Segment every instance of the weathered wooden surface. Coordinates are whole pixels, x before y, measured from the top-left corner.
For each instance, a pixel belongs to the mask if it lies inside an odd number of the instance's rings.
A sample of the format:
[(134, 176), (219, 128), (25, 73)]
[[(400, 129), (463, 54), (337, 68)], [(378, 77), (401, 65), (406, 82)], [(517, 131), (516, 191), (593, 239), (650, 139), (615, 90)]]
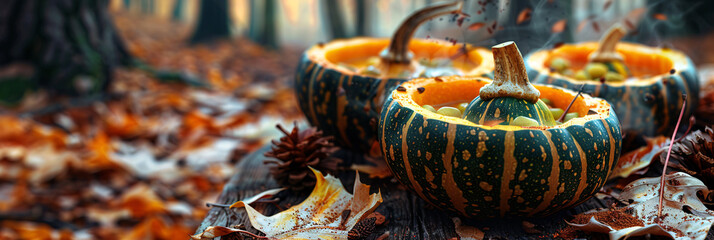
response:
[[(371, 184), (373, 192), (380, 188), (384, 202), (375, 210), (386, 216), (388, 223), (377, 229), (368, 239), (375, 239), (389, 230), (389, 239), (448, 239), (457, 237), (452, 219), (455, 216), (432, 207), (407, 190), (394, 180), (383, 180), (369, 179), (363, 174), (361, 178), (365, 184)], [(549, 217), (543, 218), (514, 219), (500, 220), (474, 220), (462, 219), (464, 224), (476, 227), (485, 232), (485, 239), (549, 239), (559, 230), (565, 226), (565, 220), (576, 214), (592, 209), (605, 207), (610, 203), (593, 197), (588, 201), (572, 209), (563, 211)], [(268, 145), (242, 159), (237, 165), (238, 172), (225, 187), (217, 202), (221, 204), (231, 204), (237, 201), (254, 195), (265, 190), (278, 187), (269, 174), (269, 168), (263, 164), (263, 153), (270, 149)], [(251, 226), (244, 209), (237, 209), (212, 208), (195, 233), (199, 233), (209, 226), (231, 226), (244, 224), (248, 230), (257, 233)], [(298, 195), (289, 191), (284, 191), (275, 196), (280, 199), (277, 205), (285, 208), (298, 204), (306, 198), (308, 193)], [(360, 155), (352, 153), (346, 150), (340, 150), (332, 156), (343, 159), (343, 165), (348, 167), (350, 163), (362, 163), (366, 162)], [(342, 171), (338, 176), (348, 191), (352, 190), (355, 171)], [(267, 215), (275, 214), (280, 210), (273, 204), (260, 203), (254, 205), (257, 210)], [(522, 226), (523, 221), (533, 222), (541, 233), (535, 234), (529, 234), (525, 232)], [(706, 239), (714, 239), (711, 232)]]

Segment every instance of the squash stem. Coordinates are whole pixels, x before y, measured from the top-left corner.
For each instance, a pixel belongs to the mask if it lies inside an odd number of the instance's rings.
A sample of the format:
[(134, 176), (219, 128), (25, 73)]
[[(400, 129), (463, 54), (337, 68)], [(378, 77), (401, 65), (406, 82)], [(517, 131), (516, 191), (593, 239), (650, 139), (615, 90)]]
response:
[(408, 45), (416, 29), (424, 22), (438, 16), (460, 12), (462, 7), (462, 1), (453, 1), (455, 2), (450, 2), (434, 4), (424, 8), (410, 15), (399, 27), (391, 39), (389, 47), (381, 53), (382, 62), (393, 64), (410, 64), (412, 56), (408, 49)]
[(666, 171), (671, 153), (672, 147), (674, 143), (680, 123), (686, 107), (686, 95), (683, 96), (684, 100), (682, 105), (682, 109), (681, 111), (676, 125), (670, 141), (670, 144), (663, 167), (660, 183), (659, 196), (659, 202), (657, 212), (657, 217), (661, 222), (662, 218), (662, 209), (664, 196), (665, 182)]
[(488, 84), (481, 88), (479, 94), (481, 99), (486, 100), (501, 97), (511, 97), (525, 100), (529, 102), (534, 103), (539, 100), (540, 93), (529, 81), (527, 74), (525, 65), (521, 54), (516, 45), (513, 41), (509, 41), (493, 46), (492, 49), (495, 65), (494, 78), (493, 82)]
[(616, 47), (619, 42), (626, 33), (625, 29), (621, 25), (617, 24), (615, 26), (611, 27), (605, 35), (601, 38), (599, 42), (598, 49), (594, 52), (589, 57), (590, 62), (601, 62), (616, 61), (623, 62), (623, 56), (616, 51)]

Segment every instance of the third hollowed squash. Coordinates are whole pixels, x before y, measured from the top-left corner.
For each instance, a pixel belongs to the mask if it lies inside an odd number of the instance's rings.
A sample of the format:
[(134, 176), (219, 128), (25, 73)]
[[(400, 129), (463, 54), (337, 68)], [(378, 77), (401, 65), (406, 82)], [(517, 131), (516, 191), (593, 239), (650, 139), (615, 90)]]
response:
[[(699, 83), (694, 65), (690, 59), (681, 52), (666, 48), (655, 48), (637, 44), (621, 42), (616, 45), (610, 45), (617, 55), (621, 56), (629, 75), (621, 79), (616, 78), (610, 79), (612, 73), (599, 79), (577, 79), (588, 77), (575, 73), (575, 78), (550, 67), (556, 58), (556, 66), (560, 66), (560, 59), (567, 61), (574, 72), (584, 68), (597, 49), (601, 49), (602, 43), (592, 42), (575, 44), (566, 44), (556, 49), (538, 51), (526, 57), (526, 63), (530, 79), (535, 83), (551, 84), (574, 90), (585, 84), (584, 91), (594, 96), (606, 99), (614, 108), (622, 124), (623, 130), (632, 130), (649, 135), (669, 134), (673, 130), (681, 109), (683, 99), (682, 95), (687, 94), (687, 104), (684, 119), (691, 115), (696, 107), (699, 96)], [(608, 39), (606, 35), (603, 39)]]

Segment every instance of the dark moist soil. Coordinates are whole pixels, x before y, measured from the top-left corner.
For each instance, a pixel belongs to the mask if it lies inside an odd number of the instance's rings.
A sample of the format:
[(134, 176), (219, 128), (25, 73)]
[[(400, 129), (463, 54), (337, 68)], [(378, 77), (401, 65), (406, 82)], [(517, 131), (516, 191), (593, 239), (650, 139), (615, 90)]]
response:
[[(616, 230), (638, 226), (644, 226), (644, 223), (627, 212), (627, 208), (613, 208), (607, 211), (606, 211), (575, 215), (573, 219), (569, 222), (576, 224), (587, 224), (592, 216), (593, 217), (600, 222), (611, 227)], [(568, 225), (556, 233), (554, 237), (558, 238), (569, 239), (580, 238), (586, 236), (586, 234), (572, 226)]]

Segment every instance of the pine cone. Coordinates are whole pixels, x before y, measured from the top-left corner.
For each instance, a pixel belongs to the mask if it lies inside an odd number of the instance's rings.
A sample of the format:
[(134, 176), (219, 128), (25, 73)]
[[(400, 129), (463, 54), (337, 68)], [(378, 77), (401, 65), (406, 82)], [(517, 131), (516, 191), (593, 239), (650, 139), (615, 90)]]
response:
[(324, 173), (334, 174), (337, 169), (338, 159), (329, 157), (329, 154), (335, 151), (336, 147), (333, 147), (332, 136), (323, 136), (322, 132), (313, 127), (302, 131), (295, 125), (289, 134), (280, 124), (276, 127), (285, 134), (279, 141), (273, 140), (272, 150), (264, 154), (264, 156), (278, 159), (279, 161), (271, 160), (267, 160), (265, 164), (276, 164), (271, 167), (271, 173), (277, 182), (282, 186), (287, 187), (295, 191), (311, 190), (316, 182), (315, 176), (308, 167), (311, 167)]
[[(680, 141), (673, 144), (671, 153), (670, 162), (675, 161), (675, 163), (669, 165), (683, 171), (701, 180), (711, 189), (714, 185), (714, 131), (711, 127), (707, 126), (704, 132), (698, 130), (689, 134)], [(660, 155), (661, 162), (664, 163), (666, 156), (666, 152)]]

